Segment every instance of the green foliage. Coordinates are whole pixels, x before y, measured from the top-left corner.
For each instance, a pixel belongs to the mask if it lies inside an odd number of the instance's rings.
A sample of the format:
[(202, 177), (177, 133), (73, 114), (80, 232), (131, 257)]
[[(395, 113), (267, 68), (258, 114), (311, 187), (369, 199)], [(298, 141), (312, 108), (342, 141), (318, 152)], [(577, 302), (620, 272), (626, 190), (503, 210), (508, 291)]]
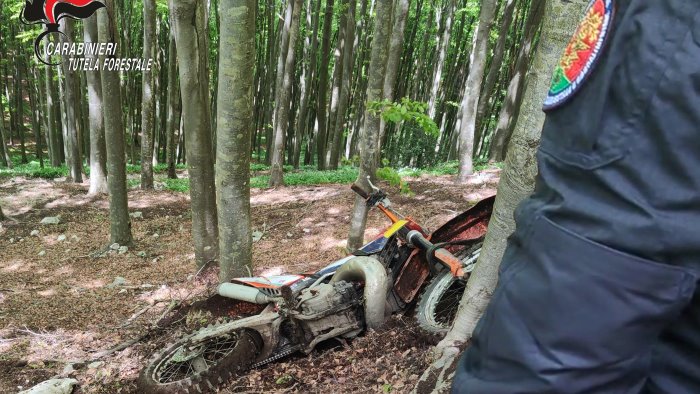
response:
[[(289, 186), (304, 185), (343, 184), (349, 184), (355, 181), (358, 175), (358, 169), (351, 167), (342, 167), (337, 170), (331, 171), (305, 170), (286, 173), (284, 176), (285, 184)], [(163, 181), (164, 188), (168, 190), (179, 192), (189, 192), (189, 181), (186, 177), (179, 179), (167, 179)], [(269, 175), (251, 176), (250, 183), (250, 188), (268, 188), (269, 179)]]
[[(260, 172), (269, 171), (271, 167), (267, 165), (262, 163), (251, 163), (250, 168), (251, 172)], [(290, 172), (294, 170), (294, 167), (291, 165), (284, 165), (283, 168), (283, 172)], [(308, 167), (310, 166), (305, 166)]]
[(294, 379), (294, 377), (288, 374), (283, 374), (283, 375), (276, 379), (276, 384), (281, 385), (286, 385), (293, 381)]
[(266, 165), (261, 163), (251, 163), (250, 168), (250, 170), (254, 172), (265, 171), (269, 170), (269, 166)]
[[(342, 167), (337, 170), (328, 171), (308, 170), (288, 173), (284, 175), (284, 183), (289, 186), (302, 185), (340, 184), (349, 184), (355, 181), (358, 175), (358, 169), (351, 167)], [(269, 176), (264, 175), (263, 176), (251, 177), (251, 188), (268, 188)]]
[(414, 195), (409, 186), (407, 182), (403, 180), (401, 175), (396, 169), (387, 166), (389, 161), (383, 160), (384, 167), (377, 169), (376, 174), (377, 178), (387, 181), (391, 186), (398, 186), (401, 194), (410, 196)]
[(29, 162), (25, 164), (21, 164), (19, 156), (12, 156), (13, 168), (4, 167), (0, 167), (0, 176), (8, 176), (12, 177), (17, 176), (22, 176), (30, 178), (38, 178), (51, 179), (68, 176), (68, 170), (65, 165), (58, 167), (51, 167), (47, 165), (43, 168), (41, 168), (39, 161), (36, 159), (29, 158)]
[(164, 183), (164, 189), (179, 192), (189, 192), (189, 178), (179, 178), (177, 179), (165, 179), (163, 183)]
[[(433, 175), (437, 176), (446, 175), (456, 175), (459, 171), (459, 161), (450, 161), (437, 164), (433, 166), (422, 169), (412, 168), (402, 168), (398, 170), (399, 175), (403, 177), (418, 177), (424, 175)], [(503, 163), (490, 163), (485, 159), (476, 159), (474, 162), (474, 171), (481, 171), (493, 168), (503, 168)]]
[(428, 105), (422, 102), (412, 100), (407, 97), (403, 97), (400, 102), (392, 102), (388, 100), (374, 101), (368, 103), (368, 111), (374, 115), (380, 114), (385, 121), (394, 123), (405, 122), (415, 122), (427, 135), (436, 136), (440, 133), (438, 127), (435, 123), (426, 113)]
[(354, 155), (352, 158), (348, 159), (344, 157), (341, 158), (341, 165), (344, 166), (359, 166), (360, 162), (360, 158), (359, 155)]

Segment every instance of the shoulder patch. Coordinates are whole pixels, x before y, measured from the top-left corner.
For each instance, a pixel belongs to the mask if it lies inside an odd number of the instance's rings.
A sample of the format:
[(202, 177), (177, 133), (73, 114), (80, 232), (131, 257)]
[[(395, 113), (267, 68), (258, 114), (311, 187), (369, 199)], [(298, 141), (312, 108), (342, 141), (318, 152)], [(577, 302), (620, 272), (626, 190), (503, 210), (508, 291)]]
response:
[(614, 13), (614, 0), (593, 0), (590, 4), (583, 19), (565, 50), (553, 74), (551, 85), (543, 106), (544, 111), (553, 109), (563, 104), (577, 92), (591, 72), (602, 51), (603, 46), (608, 38), (610, 28)]

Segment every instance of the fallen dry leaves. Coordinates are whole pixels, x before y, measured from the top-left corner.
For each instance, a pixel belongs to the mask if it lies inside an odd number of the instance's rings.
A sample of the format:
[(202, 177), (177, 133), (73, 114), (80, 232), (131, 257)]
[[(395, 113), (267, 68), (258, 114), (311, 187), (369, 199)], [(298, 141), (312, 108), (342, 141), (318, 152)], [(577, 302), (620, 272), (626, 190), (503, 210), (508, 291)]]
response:
[[(96, 259), (90, 255), (107, 247), (109, 226), (106, 197), (86, 197), (87, 186), (17, 178), (0, 180), (0, 196), (6, 213), (14, 216), (14, 221), (3, 222), (0, 232), (0, 392), (15, 392), (57, 375), (74, 377), (80, 381), (79, 393), (134, 393), (134, 382), (147, 356), (173, 339), (214, 319), (257, 313), (256, 308), (212, 297), (217, 275), (215, 267), (196, 274), (190, 238), (191, 217), (188, 196), (170, 191), (129, 191), (130, 211), (140, 211), (143, 217), (131, 219), (134, 243), (125, 254), (110, 253)], [(427, 364), (428, 344), (418, 335), (409, 318), (396, 315), (385, 328), (344, 343), (331, 340), (307, 357), (299, 355), (256, 369), (222, 387), (223, 392), (351, 392), (408, 393)], [(314, 187), (294, 187), (252, 191), (253, 225), (263, 236), (254, 246), (255, 273), (312, 272), (345, 254), (344, 243), (348, 230), (349, 214), (354, 196), (346, 184)], [(433, 229), (467, 208), (473, 201), (495, 192), (497, 176), (489, 176), (465, 188), (452, 185), (449, 177), (412, 180), (413, 197), (400, 196), (395, 189), (390, 194), (396, 209)], [(366, 237), (377, 235), (388, 223), (379, 212), (371, 212)], [(42, 217), (60, 216), (59, 225), (39, 225)], [(119, 350), (93, 360), (116, 346)], [(122, 349), (118, 345), (140, 340)]]

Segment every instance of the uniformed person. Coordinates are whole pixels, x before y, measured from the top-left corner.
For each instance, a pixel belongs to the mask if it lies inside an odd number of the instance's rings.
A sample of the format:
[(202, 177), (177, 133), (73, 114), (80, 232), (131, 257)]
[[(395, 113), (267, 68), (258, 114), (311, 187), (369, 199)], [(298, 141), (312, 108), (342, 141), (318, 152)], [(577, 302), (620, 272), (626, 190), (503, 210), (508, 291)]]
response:
[(700, 393), (700, 292), (695, 292), (700, 270), (700, 0), (593, 0), (555, 72), (545, 104), (546, 118), (538, 158), (539, 172), (534, 194), (516, 209), (517, 230), (510, 240), (501, 265), (499, 282), (492, 299), (476, 329), (471, 344), (460, 361), (452, 388), (455, 393), (513, 394), (518, 393)]

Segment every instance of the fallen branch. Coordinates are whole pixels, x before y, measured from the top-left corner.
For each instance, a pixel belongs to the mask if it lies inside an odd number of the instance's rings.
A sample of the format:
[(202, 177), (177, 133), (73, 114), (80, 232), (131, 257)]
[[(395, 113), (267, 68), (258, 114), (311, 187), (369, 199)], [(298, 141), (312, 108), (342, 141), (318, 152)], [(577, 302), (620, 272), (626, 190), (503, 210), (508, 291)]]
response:
[(100, 352), (96, 353), (91, 359), (83, 361), (86, 363), (96, 361), (114, 353), (125, 349), (143, 340), (150, 334), (150, 331), (136, 338), (122, 342), (122, 343), (110, 349)]
[(156, 327), (158, 327), (158, 324), (164, 319), (167, 314), (180, 304), (180, 302), (172, 299), (168, 307), (165, 311), (160, 317), (160, 318), (156, 320), (153, 324)]
[(129, 325), (136, 319), (140, 316), (159, 303), (160, 302), (157, 302), (152, 304), (148, 305), (137, 312), (135, 313), (123, 323), (117, 328), (123, 328)]
[(32, 331), (25, 326), (24, 327), (23, 329), (17, 329), (16, 331), (22, 332), (33, 336), (50, 339), (56, 338), (58, 335), (56, 334), (40, 333)]
[(61, 262), (66, 261), (72, 259), (92, 258), (94, 258), (95, 257), (90, 254), (86, 255), (76, 256), (69, 256), (64, 258), (60, 260)]

